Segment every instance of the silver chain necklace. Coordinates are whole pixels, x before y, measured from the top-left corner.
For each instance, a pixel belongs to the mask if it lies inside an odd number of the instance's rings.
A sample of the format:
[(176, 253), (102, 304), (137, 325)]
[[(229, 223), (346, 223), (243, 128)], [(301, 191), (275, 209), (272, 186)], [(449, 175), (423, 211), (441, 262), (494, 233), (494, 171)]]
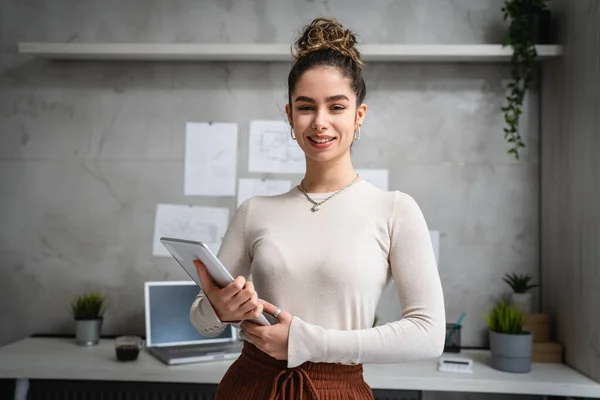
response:
[(325, 199), (319, 202), (316, 201), (311, 198), (306, 191), (303, 184), (303, 179), (300, 184), (300, 188), (303, 193), (306, 197), (313, 205), (311, 209), (314, 213), (315, 212), (319, 211), (321, 205), (339, 193), (343, 191), (355, 183), (355, 182), (359, 177), (358, 173), (355, 178), (345, 187), (335, 192), (329, 196)]

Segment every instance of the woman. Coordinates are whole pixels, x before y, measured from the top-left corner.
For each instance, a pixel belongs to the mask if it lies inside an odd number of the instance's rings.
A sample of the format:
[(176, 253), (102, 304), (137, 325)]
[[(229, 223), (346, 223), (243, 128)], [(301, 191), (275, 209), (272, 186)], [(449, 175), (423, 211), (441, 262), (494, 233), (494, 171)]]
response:
[[(359, 52), (355, 49), (355, 36), (333, 19), (319, 18), (308, 25), (296, 43), (296, 61), (289, 74), (286, 111), (291, 128), (290, 134), (306, 155), (306, 171), (300, 185), (282, 195), (251, 198), (238, 208), (225, 235), (218, 257), (237, 279), (222, 290), (213, 284), (200, 261), (196, 264), (203, 288), (191, 308), (190, 317), (195, 328), (204, 335), (215, 336), (222, 332), (226, 324), (242, 322), (243, 352), (226, 373), (218, 388), (216, 399), (373, 399), (372, 393), (363, 378), (362, 363), (391, 363), (437, 357), (442, 353), (445, 330), (445, 314), (442, 290), (427, 225), (419, 207), (410, 196), (399, 191), (391, 192), (380, 190), (358, 176), (351, 162), (351, 146), (357, 139), (368, 108), (363, 102), (366, 91)], [(376, 306), (383, 289), (393, 276), (402, 305), (403, 319), (372, 328)], [(279, 322), (271, 326), (260, 326), (246, 320), (255, 318), (264, 311), (274, 315)], [(252, 272), (253, 282), (245, 281)]]

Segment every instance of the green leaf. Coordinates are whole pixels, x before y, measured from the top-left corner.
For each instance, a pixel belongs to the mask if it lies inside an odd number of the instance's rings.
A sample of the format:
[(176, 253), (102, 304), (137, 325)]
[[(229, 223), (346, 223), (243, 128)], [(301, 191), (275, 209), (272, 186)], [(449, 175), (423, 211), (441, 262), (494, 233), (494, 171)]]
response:
[(533, 278), (529, 274), (519, 274), (513, 273), (511, 274), (505, 274), (502, 279), (508, 284), (515, 293), (524, 293), (529, 290), (538, 286), (539, 285), (533, 285), (528, 282)]
[(86, 320), (102, 318), (107, 307), (107, 298), (99, 292), (95, 291), (82, 294), (74, 298), (71, 303), (71, 311), (75, 319), (80, 320)]
[(507, 152), (519, 160), (518, 148), (526, 147), (517, 132), (519, 118), (522, 113), (522, 107), (525, 95), (534, 77), (534, 71), (538, 64), (537, 59), (537, 49), (530, 39), (533, 27), (531, 15), (547, 8), (547, 0), (505, 0), (501, 7), (501, 11), (504, 20), (510, 20), (507, 34), (503, 39), (503, 47), (509, 46), (513, 49), (510, 61), (510, 72), (512, 80), (507, 87), (511, 92), (507, 96), (507, 105), (500, 108), (504, 114), (507, 127), (503, 128), (505, 138), (513, 147)]
[(522, 332), (525, 321), (525, 314), (520, 310), (507, 304), (503, 300), (502, 302), (497, 303), (489, 313), (484, 316), (484, 318), (490, 330), (501, 333), (512, 334), (518, 334)]

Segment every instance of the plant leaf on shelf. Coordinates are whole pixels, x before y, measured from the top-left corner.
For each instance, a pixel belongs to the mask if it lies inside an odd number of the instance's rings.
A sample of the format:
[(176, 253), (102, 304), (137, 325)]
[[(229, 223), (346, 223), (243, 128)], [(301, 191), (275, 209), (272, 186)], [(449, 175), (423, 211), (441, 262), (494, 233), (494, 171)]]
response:
[(510, 19), (508, 34), (503, 41), (503, 47), (512, 46), (513, 54), (511, 58), (511, 76), (512, 80), (507, 86), (511, 93), (505, 97), (509, 105), (500, 109), (506, 114), (505, 121), (511, 130), (504, 129), (505, 137), (512, 146), (507, 152), (519, 160), (519, 148), (526, 147), (517, 131), (525, 95), (528, 90), (533, 79), (533, 75), (537, 66), (537, 50), (532, 40), (534, 25), (531, 18), (533, 14), (547, 9), (547, 0), (506, 0), (501, 10), (505, 21)]

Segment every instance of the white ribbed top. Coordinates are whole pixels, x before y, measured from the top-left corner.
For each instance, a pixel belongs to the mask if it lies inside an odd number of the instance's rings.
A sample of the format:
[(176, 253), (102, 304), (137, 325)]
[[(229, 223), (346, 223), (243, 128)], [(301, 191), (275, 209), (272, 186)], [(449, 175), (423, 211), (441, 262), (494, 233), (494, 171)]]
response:
[[(438, 357), (442, 352), (445, 333), (445, 315), (443, 295), (428, 227), (419, 207), (412, 197), (399, 191), (384, 191), (363, 180), (326, 201), (318, 212), (311, 211), (312, 205), (297, 187), (282, 195), (251, 198), (239, 206), (231, 222), (217, 256), (234, 276), (242, 275), (247, 278), (251, 274), (258, 296), (286, 310), (294, 316), (289, 330), (288, 367), (295, 367), (306, 361), (340, 363), (391, 363)], [(375, 310), (383, 289), (393, 276), (404, 316), (401, 320), (372, 328)], [(203, 334), (218, 335), (225, 328), (201, 291), (191, 308), (190, 316), (193, 325)], [(331, 193), (308, 194), (317, 201), (327, 198)]]

